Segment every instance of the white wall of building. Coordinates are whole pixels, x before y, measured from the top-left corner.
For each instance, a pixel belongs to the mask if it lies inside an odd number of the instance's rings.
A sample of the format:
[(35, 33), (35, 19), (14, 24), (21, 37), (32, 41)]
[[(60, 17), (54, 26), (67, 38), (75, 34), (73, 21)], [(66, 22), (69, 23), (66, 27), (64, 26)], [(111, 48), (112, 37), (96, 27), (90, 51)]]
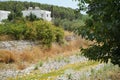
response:
[[(51, 16), (51, 12), (49, 11), (44, 10), (40, 10), (39, 7), (35, 7), (35, 9), (34, 9), (31, 7), (27, 10), (22, 11), (23, 15), (23, 17), (29, 16), (30, 14), (31, 13), (35, 15), (36, 15), (37, 18), (41, 18), (45, 20), (50, 21), (52, 20)], [(8, 18), (8, 15), (12, 12), (8, 11), (0, 10), (0, 22), (3, 20)]]
[(10, 11), (8, 11), (0, 10), (0, 22), (5, 19), (7, 19), (9, 14), (10, 14)]
[(52, 20), (51, 16), (51, 12), (50, 11), (42, 10), (41, 10), (37, 8), (38, 9), (32, 9), (30, 6), (30, 9), (22, 11), (24, 17), (31, 15), (29, 14), (31, 13), (35, 15), (36, 15), (37, 18), (41, 18), (45, 20), (50, 21)]

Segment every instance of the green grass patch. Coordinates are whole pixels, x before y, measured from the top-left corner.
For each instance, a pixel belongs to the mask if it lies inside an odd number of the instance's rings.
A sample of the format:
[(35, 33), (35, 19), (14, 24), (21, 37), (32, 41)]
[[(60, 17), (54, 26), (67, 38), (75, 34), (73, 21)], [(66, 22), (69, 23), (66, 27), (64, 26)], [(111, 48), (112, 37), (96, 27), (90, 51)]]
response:
[(79, 70), (85, 68), (89, 68), (87, 67), (93, 66), (97, 64), (98, 64), (98, 62), (92, 61), (88, 61), (84, 62), (81, 62), (73, 64), (69, 64), (63, 67), (63, 69), (68, 69)]
[(40, 73), (40, 71), (34, 72), (29, 75), (25, 75), (20, 77), (20, 76), (15, 77), (17, 78), (11, 78), (7, 80), (36, 80), (34, 79), (39, 80), (47, 80), (49, 77), (49, 80), (53, 80), (58, 76), (64, 74), (65, 70), (69, 69), (78, 70), (90, 67), (91, 66), (93, 66), (99, 63), (97, 62), (92, 61), (88, 61), (86, 62), (81, 62), (73, 64), (69, 64), (63, 67), (58, 70), (54, 70), (48, 73), (43, 73), (45, 74)]

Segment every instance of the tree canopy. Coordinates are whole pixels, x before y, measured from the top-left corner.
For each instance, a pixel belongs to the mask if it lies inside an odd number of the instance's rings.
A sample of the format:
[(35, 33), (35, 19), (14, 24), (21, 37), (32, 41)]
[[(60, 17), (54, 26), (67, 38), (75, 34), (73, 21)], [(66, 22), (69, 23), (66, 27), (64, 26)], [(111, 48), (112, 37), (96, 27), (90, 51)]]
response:
[(82, 50), (82, 53), (90, 59), (102, 61), (107, 62), (108, 62), (109, 58), (110, 60), (113, 64), (118, 64), (120, 67), (120, 1), (118, 0), (87, 0), (78, 0), (79, 2), (79, 3), (83, 5), (79, 8), (82, 9), (84, 7), (83, 4), (87, 3), (88, 4), (87, 12), (88, 14), (91, 18), (86, 21), (86, 25), (81, 28), (77, 31), (80, 35), (88, 40), (94, 41), (95, 43), (88, 48)]

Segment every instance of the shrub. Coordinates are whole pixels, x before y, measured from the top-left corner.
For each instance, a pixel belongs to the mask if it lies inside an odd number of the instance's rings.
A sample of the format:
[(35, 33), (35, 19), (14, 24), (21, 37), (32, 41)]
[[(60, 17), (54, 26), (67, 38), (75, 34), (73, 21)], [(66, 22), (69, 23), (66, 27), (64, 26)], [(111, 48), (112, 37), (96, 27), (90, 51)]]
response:
[(63, 44), (64, 32), (62, 28), (58, 28), (56, 27), (55, 33), (55, 37), (56, 37), (55, 41), (61, 44), (62, 42)]
[(39, 42), (44, 45), (47, 45), (49, 48), (54, 40), (55, 42), (55, 37), (54, 32), (55, 28), (54, 30), (53, 24), (52, 26), (51, 24), (44, 21), (35, 21), (34, 24), (36, 27), (37, 35), (37, 39), (41, 41)]
[(9, 35), (15, 37), (12, 39), (19, 40), (38, 40), (40, 43), (41, 44), (45, 46), (50, 47), (53, 41), (54, 43), (55, 41), (61, 43), (63, 42), (64, 34), (64, 33), (63, 29), (55, 27), (55, 26), (50, 23), (49, 23), (45, 21), (39, 20), (39, 21), (28, 22), (30, 21), (23, 22), (21, 21), (22, 22), (17, 21), (14, 23), (8, 23), (0, 25), (0, 35)]
[(14, 24), (16, 25), (12, 25), (11, 28), (10, 26), (11, 30), (10, 34), (14, 36), (16, 40), (20, 40), (24, 39), (24, 33), (26, 32), (26, 28), (24, 24)]
[(24, 39), (25, 37), (25, 40), (36, 40), (37, 37), (36, 26), (33, 25), (33, 23), (27, 22), (26, 25), (26, 31), (24, 37), (25, 35)]

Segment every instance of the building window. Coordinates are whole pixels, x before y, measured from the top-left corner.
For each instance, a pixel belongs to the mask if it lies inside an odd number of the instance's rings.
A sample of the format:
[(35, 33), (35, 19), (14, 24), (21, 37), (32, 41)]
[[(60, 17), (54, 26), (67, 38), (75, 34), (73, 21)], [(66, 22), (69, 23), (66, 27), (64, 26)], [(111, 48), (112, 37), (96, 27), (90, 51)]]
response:
[(49, 17), (48, 13), (47, 16), (48, 17)]
[(41, 17), (43, 17), (43, 14), (41, 14)]

